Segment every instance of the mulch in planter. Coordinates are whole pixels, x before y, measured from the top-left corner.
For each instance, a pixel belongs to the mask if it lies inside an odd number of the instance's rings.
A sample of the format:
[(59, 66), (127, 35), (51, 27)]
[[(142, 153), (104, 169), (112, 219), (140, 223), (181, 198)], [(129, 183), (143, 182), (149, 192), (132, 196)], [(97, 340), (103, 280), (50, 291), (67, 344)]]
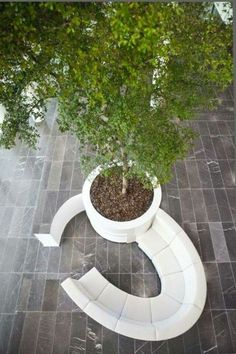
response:
[(109, 219), (116, 221), (128, 221), (139, 217), (147, 211), (151, 204), (153, 199), (153, 190), (146, 189), (141, 182), (134, 178), (129, 179), (127, 194), (123, 195), (122, 192), (122, 177), (115, 175), (107, 177), (98, 175), (93, 182), (91, 186), (90, 193), (91, 200), (94, 207), (100, 214)]

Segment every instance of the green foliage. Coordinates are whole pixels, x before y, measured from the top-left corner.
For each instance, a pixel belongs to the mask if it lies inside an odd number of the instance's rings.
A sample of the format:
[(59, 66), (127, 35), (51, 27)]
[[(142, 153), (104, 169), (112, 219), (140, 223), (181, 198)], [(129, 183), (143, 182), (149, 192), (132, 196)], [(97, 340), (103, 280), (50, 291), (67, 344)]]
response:
[[(176, 160), (184, 158), (195, 135), (187, 126), (186, 120), (193, 118), (197, 109), (214, 106), (217, 91), (224, 89), (232, 81), (232, 26), (221, 23), (219, 19), (208, 13), (209, 3), (139, 3), (135, 2), (123, 3), (97, 3), (0, 3), (0, 29), (2, 36), (0, 47), (0, 101), (7, 109), (7, 117), (2, 126), (3, 135), (0, 139), (0, 144), (8, 148), (14, 145), (17, 136), (30, 145), (34, 145), (37, 137), (37, 130), (30, 125), (28, 117), (33, 105), (42, 111), (46, 99), (53, 96), (58, 98), (60, 115), (58, 122), (61, 130), (71, 132), (79, 138), (82, 148), (89, 144), (92, 153), (85, 155), (86, 166), (115, 161), (121, 161), (126, 165), (128, 161), (133, 161), (132, 167), (123, 170), (125, 176), (135, 175), (145, 181), (145, 170), (151, 175), (157, 176), (160, 183), (168, 181), (171, 175), (171, 168)], [(34, 102), (28, 103), (26, 91), (33, 84), (35, 88)], [(150, 106), (150, 98), (154, 104)]]

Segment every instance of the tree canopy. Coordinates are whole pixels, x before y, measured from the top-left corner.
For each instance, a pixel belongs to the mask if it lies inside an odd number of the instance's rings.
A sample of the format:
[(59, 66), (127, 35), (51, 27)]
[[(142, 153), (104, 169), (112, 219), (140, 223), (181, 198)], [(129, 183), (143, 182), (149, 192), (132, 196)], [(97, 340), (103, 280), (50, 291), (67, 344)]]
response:
[[(162, 184), (170, 178), (172, 164), (185, 156), (195, 134), (183, 122), (194, 117), (196, 110), (213, 106), (216, 101), (216, 93), (226, 87), (232, 80), (232, 24), (226, 25), (209, 12), (210, 3), (139, 3), (135, 2), (121, 3), (102, 2), (104, 3), (0, 3), (0, 101), (5, 107), (7, 112), (1, 127), (0, 145), (11, 149), (18, 137), (30, 146), (35, 146), (38, 136), (37, 129), (30, 123), (29, 116), (36, 109), (42, 112), (47, 98), (57, 97), (59, 105), (59, 126), (62, 131), (68, 131), (78, 136), (82, 147), (89, 143), (94, 152), (91, 160), (96, 163), (108, 163), (112, 161), (123, 161), (124, 165), (130, 160), (135, 162), (132, 168), (126, 168), (125, 175), (135, 174), (141, 179), (145, 177), (144, 171), (156, 176)], [(34, 91), (33, 98), (28, 102), (27, 90), (33, 87)]]

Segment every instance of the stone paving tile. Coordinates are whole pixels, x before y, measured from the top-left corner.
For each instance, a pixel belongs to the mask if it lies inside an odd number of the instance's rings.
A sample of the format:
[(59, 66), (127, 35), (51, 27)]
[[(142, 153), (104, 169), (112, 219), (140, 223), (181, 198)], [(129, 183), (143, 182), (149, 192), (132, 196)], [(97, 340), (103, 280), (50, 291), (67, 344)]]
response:
[(34, 232), (48, 232), (55, 212), (68, 198), (81, 192), (84, 177), (80, 164), (79, 144), (75, 137), (60, 133), (56, 124), (57, 107), (54, 99), (48, 107), (47, 120), (40, 126), (41, 136), (36, 151), (20, 145), (10, 151), (0, 150), (0, 332), (0, 354), (64, 353), (143, 354), (147, 353), (170, 354), (236, 354), (236, 191), (233, 179), (233, 102), (232, 87), (219, 95), (221, 102), (218, 108), (210, 112), (197, 112), (198, 119), (188, 124), (200, 134), (185, 161), (179, 161), (173, 169), (173, 179), (163, 187), (163, 196), (161, 207), (182, 225), (197, 249), (202, 259), (208, 283), (208, 295), (205, 309), (197, 324), (183, 335), (171, 340), (158, 342), (149, 342), (134, 340), (117, 334), (103, 327), (88, 317), (74, 304), (63, 290), (60, 283), (69, 276), (78, 279), (93, 266), (97, 267), (110, 282), (131, 294), (148, 297), (157, 295), (161, 290), (161, 283), (150, 260), (140, 250), (136, 244), (115, 244), (100, 237), (93, 229), (84, 212), (77, 216), (65, 228), (61, 248), (44, 249), (33, 235)]

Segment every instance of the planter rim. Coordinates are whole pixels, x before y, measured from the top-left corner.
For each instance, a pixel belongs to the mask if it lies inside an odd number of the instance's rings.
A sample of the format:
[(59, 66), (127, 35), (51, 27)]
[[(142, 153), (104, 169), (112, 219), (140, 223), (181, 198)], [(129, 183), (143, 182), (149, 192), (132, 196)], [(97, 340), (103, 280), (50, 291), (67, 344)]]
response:
[(88, 209), (95, 213), (98, 220), (102, 222), (107, 224), (107, 226), (112, 226), (119, 230), (126, 229), (135, 228), (143, 224), (149, 220), (156, 212), (160, 205), (162, 194), (160, 185), (159, 187), (153, 189), (154, 194), (152, 202), (148, 210), (143, 214), (139, 217), (128, 221), (115, 221), (107, 218), (101, 215), (92, 204), (90, 196), (90, 189), (92, 184), (94, 180), (104, 168), (103, 166), (99, 166), (93, 170), (88, 176), (85, 181), (82, 190), (82, 194), (83, 200), (85, 207), (88, 206)]

